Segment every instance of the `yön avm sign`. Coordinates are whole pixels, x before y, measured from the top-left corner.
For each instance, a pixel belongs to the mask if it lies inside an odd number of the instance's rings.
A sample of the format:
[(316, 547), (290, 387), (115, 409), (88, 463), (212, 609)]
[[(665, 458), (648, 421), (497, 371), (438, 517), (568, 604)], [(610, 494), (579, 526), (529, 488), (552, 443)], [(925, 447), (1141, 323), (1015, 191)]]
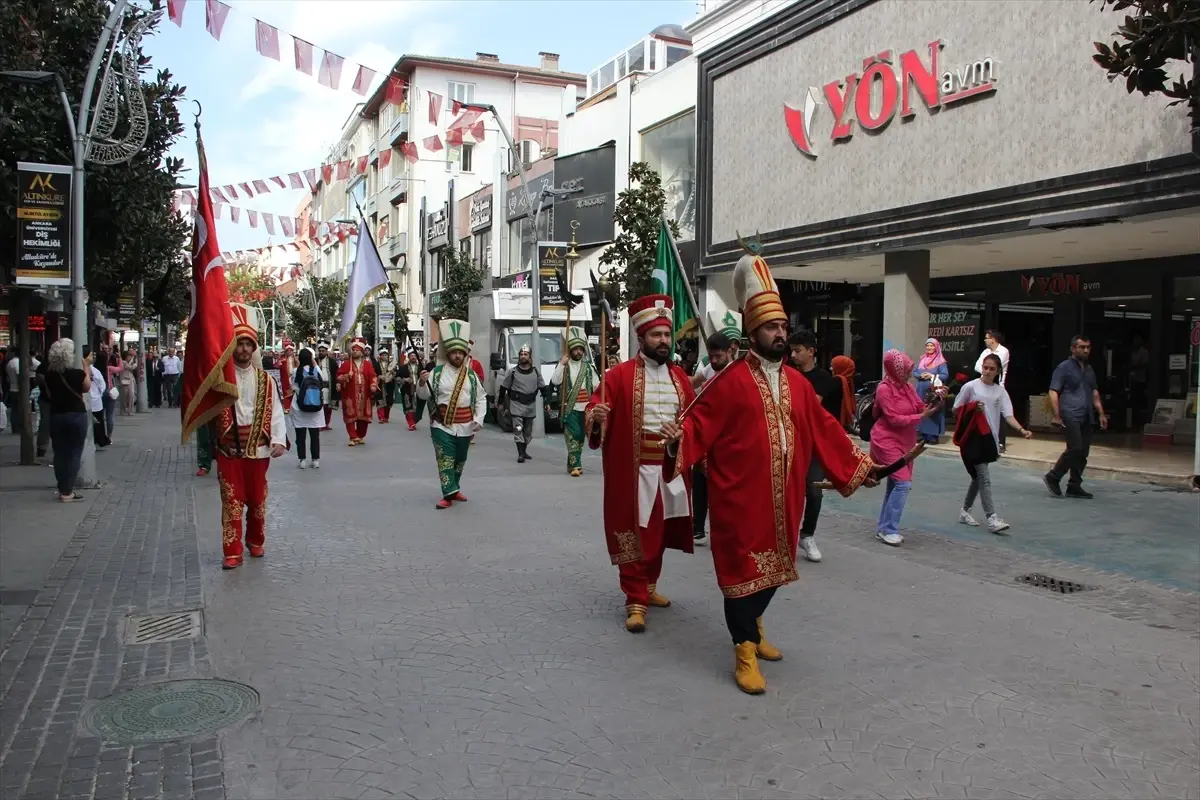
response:
[[(948, 67), (942, 63), (943, 41), (937, 40), (928, 44), (926, 61), (916, 50), (910, 50), (893, 57), (893, 51), (888, 50), (864, 59), (861, 74), (856, 72), (818, 87), (810, 87), (801, 104), (784, 103), (784, 117), (790, 137), (799, 151), (813, 158), (818, 157), (816, 142), (828, 125), (829, 137), (833, 142), (847, 141), (854, 135), (856, 125), (867, 131), (881, 131), (898, 115), (903, 121), (915, 117), (917, 101), (930, 111), (952, 106), (971, 98), (995, 92), (997, 78), (994, 60), (988, 57)], [(821, 106), (828, 106), (828, 114), (819, 114)], [(821, 123), (821, 117), (828, 119), (828, 123)]]

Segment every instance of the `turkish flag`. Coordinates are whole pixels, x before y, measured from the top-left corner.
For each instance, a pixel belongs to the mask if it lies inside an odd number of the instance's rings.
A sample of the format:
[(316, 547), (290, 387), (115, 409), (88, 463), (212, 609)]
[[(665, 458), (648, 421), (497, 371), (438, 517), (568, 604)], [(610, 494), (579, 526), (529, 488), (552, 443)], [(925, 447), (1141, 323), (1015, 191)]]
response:
[(194, 431), (234, 403), (238, 397), (235, 367), (232, 358), (235, 341), (223, 260), (218, 244), (203, 143), (198, 130), (199, 202), (195, 210), (192, 249), (191, 311), (188, 318), (187, 356), (184, 362), (181, 400), (182, 444), (188, 444)]

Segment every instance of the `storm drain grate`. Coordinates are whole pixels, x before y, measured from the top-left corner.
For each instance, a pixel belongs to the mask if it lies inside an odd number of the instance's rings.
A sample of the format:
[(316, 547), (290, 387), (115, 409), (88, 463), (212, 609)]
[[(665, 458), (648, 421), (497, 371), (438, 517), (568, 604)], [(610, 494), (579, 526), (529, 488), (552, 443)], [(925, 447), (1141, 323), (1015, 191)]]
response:
[(201, 610), (185, 612), (136, 616), (129, 618), (126, 631), (126, 644), (152, 644), (194, 638), (200, 634), (202, 623)]
[(1089, 590), (1095, 587), (1038, 573), (1016, 576), (1016, 581), (1032, 586), (1064, 594), (1070, 594)]

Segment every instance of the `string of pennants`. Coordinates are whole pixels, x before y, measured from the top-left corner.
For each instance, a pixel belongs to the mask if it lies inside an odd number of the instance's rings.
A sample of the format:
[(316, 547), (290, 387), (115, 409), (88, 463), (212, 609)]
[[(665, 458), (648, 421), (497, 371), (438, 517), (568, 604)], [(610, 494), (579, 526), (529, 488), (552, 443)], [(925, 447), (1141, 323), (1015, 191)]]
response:
[[(210, 187), (210, 199), (216, 204), (228, 204), (244, 195), (247, 199), (272, 192), (272, 184), (278, 190), (315, 189), (318, 179), (327, 185), (366, 174), (370, 161), (369, 156), (363, 155), (352, 159), (345, 159), (313, 168), (270, 177), (258, 178), (218, 187)], [(486, 138), (482, 110), (466, 106), (453, 100), (455, 118), (447, 129), (444, 145), (451, 146), (480, 143)], [(417, 142), (405, 141), (398, 145), (399, 152), (410, 164), (420, 160)], [(442, 137), (435, 135), (422, 139), (421, 146), (426, 152), (435, 153), (444, 150)], [(380, 151), (377, 157), (379, 169), (387, 169), (391, 162), (394, 150), (387, 148)], [(196, 202), (196, 193), (191, 190), (179, 190), (176, 195), (176, 210), (182, 199), (194, 206)], [(441, 96), (430, 93), (431, 99), (440, 105)]]
[[(345, 236), (357, 234), (357, 226), (353, 223), (308, 221), (307, 236), (301, 218), (247, 209), (218, 202), (213, 202), (213, 211), (215, 219), (222, 219), (224, 212), (228, 210), (228, 220), (234, 223), (241, 223), (245, 213), (245, 222), (252, 228), (258, 228), (260, 220), (268, 235), (276, 235), (276, 222), (282, 235), (291, 238), (306, 239), (326, 244), (336, 238), (344, 241)], [(188, 202), (194, 209), (196, 200), (194, 193), (189, 192)], [(177, 196), (176, 205), (181, 200)]]

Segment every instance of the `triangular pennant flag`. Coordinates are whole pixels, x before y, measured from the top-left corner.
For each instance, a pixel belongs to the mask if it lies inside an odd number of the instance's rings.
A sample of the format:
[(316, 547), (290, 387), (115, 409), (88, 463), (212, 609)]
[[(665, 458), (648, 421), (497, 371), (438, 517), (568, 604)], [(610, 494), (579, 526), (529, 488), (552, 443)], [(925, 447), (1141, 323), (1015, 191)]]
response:
[(249, 223), (252, 228), (258, 228), (258, 212), (255, 210), (247, 210), (248, 218)]
[(312, 75), (313, 63), (313, 44), (297, 37), (293, 37), (295, 69), (307, 75)]
[(366, 173), (368, 164), (368, 156), (365, 155), (358, 157), (355, 168), (355, 174), (362, 175)]
[(389, 148), (379, 152), (378, 163), (378, 168), (381, 170), (388, 168), (390, 164), (393, 152), (394, 151)]
[(319, 71), (318, 76), (318, 82), (334, 90), (338, 89), (340, 81), (344, 58), (329, 51), (325, 51)]
[(288, 217), (280, 217), (279, 220), (284, 235), (290, 237), (294, 236), (293, 229), (292, 218)]
[(337, 163), (336, 180), (340, 182), (348, 179), (350, 175), (351, 165), (351, 161), (347, 160), (342, 160)]
[(365, 96), (368, 92), (370, 86), (376, 75), (376, 71), (370, 69), (360, 64), (355, 79), (352, 85), (352, 90), (357, 94)]
[(170, 20), (180, 27), (182, 27), (183, 16), (186, 0), (168, 0), (168, 12)]
[(411, 141), (406, 141), (399, 144), (399, 149), (409, 163), (414, 163), (418, 161), (419, 157), (416, 143)]
[(280, 61), (280, 53), (278, 29), (260, 20), (255, 19), (255, 26), (256, 49), (260, 55)]
[(428, 92), (429, 100), (428, 113), (429, 111), (429, 123), (437, 126), (440, 115), (443, 97), (440, 95), (432, 92)]
[(219, 0), (206, 0), (207, 16), (206, 26), (207, 30), (213, 38), (219, 41), (221, 37), (223, 29), (230, 7)]
[(264, 212), (262, 215), (264, 226), (270, 235), (275, 235), (274, 215)]
[(239, 183), (239, 187), (245, 192), (248, 198), (255, 196), (248, 183)]
[(405, 101), (405, 83), (403, 79), (392, 75), (388, 80), (385, 95), (385, 100), (397, 106), (402, 106)]
[(288, 176), (290, 188), (295, 189), (303, 189), (304, 186), (300, 172), (292, 172)]
[(439, 136), (435, 135), (423, 139), (422, 145), (428, 152), (437, 152), (444, 149), (442, 142)]
[(230, 206), (230, 220), (235, 223), (239, 222), (240, 216), (240, 207)]
[(306, 169), (303, 174), (308, 184), (309, 188), (315, 188), (317, 181), (316, 176), (317, 172), (315, 168), (313, 169)]
[(256, 179), (252, 182), (255, 190), (259, 195), (271, 192), (265, 181), (261, 179)]

